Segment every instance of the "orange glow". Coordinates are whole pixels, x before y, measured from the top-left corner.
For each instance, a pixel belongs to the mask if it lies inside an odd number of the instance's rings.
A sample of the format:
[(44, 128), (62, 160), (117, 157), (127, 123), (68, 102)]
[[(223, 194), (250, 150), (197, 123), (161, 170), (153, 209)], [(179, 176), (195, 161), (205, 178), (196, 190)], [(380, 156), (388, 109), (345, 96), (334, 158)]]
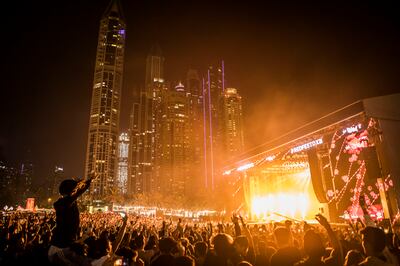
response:
[(288, 218), (301, 220), (306, 219), (306, 220), (313, 219), (318, 212), (321, 205), (316, 197), (312, 186), (309, 166), (306, 155), (299, 154), (294, 157), (281, 161), (273, 162), (253, 168), (248, 174), (248, 184), (245, 194), (251, 215), (254, 220), (284, 220)]
[(279, 193), (277, 194), (270, 194), (267, 196), (257, 197), (253, 197), (251, 205), (252, 213), (258, 218), (268, 218), (274, 220), (281, 220), (286, 219), (282, 216), (286, 216), (292, 218), (299, 218), (304, 219), (310, 208), (310, 200), (307, 194), (303, 193)]

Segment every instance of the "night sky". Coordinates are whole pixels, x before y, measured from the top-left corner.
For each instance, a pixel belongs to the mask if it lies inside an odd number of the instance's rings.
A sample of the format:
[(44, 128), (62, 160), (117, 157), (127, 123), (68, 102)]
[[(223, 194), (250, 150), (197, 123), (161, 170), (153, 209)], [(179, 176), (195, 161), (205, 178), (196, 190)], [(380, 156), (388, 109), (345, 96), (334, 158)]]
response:
[[(328, 3), (317, 4), (309, 2), (295, 3), (280, 1), (266, 3), (246, 1), (184, 1), (122, 0), (127, 29), (121, 123), (121, 130), (127, 130), (132, 91), (144, 83), (145, 58), (152, 44), (159, 43), (165, 57), (166, 79), (172, 81), (183, 80), (189, 66), (202, 70), (209, 64), (221, 59), (225, 61), (227, 85), (238, 89), (243, 98), (246, 147), (251, 148), (356, 100), (400, 91), (400, 26), (397, 9), (387, 1)], [(14, 165), (25, 160), (34, 161), (36, 183), (51, 173), (55, 165), (64, 166), (67, 176), (83, 176), (91, 93), (99, 22), (101, 16), (108, 4), (108, 0), (88, 0), (82, 1), (9, 1), (2, 13), (2, 59), (0, 157)]]

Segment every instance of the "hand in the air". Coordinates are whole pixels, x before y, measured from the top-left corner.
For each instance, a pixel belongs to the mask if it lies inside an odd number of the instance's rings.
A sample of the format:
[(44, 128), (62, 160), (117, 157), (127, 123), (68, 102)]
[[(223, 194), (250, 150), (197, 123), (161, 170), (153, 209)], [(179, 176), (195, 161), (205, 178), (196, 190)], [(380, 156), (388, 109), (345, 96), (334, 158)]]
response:
[(326, 218), (327, 217), (325, 217), (321, 214), (317, 214), (315, 217), (316, 220), (325, 228), (330, 227), (330, 225)]

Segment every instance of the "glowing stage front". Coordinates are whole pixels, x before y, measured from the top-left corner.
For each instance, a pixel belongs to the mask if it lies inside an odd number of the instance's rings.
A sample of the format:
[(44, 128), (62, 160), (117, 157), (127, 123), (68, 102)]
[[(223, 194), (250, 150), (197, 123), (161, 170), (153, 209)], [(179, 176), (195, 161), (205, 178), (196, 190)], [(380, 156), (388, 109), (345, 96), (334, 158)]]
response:
[(311, 181), (310, 167), (309, 167), (307, 155), (302, 153), (286, 156), (284, 160), (280, 160), (256, 167), (246, 172), (245, 185), (245, 198), (253, 220), (274, 220), (293, 219), (304, 220), (313, 219), (315, 214), (319, 213), (321, 206), (315, 195)]

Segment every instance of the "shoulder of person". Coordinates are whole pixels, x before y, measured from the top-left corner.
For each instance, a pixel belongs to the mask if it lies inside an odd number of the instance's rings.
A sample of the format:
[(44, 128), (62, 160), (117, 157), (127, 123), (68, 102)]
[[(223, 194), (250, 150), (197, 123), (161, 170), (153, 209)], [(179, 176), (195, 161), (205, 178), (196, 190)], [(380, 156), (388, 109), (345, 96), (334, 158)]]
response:
[(358, 264), (358, 265), (367, 266), (394, 266), (394, 264), (391, 264), (384, 261), (376, 257), (370, 256), (365, 259), (365, 260)]

